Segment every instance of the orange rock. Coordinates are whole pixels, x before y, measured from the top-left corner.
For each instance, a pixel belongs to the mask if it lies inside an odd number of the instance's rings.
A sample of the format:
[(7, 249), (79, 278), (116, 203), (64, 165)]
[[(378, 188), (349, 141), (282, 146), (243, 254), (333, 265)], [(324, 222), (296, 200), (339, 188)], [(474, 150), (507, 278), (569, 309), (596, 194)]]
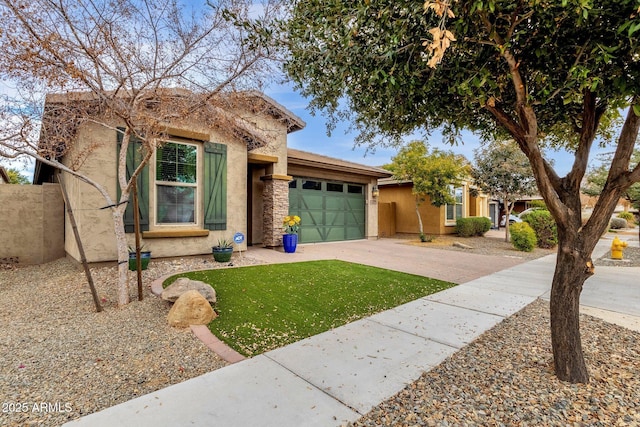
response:
[(189, 290), (180, 296), (176, 301), (170, 310), (167, 319), (170, 326), (181, 327), (187, 327), (190, 325), (205, 325), (211, 322), (217, 316), (210, 304), (197, 290)]

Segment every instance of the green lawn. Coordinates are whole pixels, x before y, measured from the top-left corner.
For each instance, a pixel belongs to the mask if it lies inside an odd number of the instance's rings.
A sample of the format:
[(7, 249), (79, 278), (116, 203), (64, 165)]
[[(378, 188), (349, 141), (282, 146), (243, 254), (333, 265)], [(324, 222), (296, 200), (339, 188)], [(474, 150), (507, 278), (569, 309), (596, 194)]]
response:
[(171, 277), (164, 282), (165, 287), (181, 276), (210, 283), (216, 291), (218, 303), (215, 308), (220, 316), (208, 325), (214, 335), (245, 356), (253, 356), (331, 329), (384, 310), (451, 287), (455, 284), (434, 279), (341, 261), (331, 260), (284, 264), (266, 265), (192, 272)]

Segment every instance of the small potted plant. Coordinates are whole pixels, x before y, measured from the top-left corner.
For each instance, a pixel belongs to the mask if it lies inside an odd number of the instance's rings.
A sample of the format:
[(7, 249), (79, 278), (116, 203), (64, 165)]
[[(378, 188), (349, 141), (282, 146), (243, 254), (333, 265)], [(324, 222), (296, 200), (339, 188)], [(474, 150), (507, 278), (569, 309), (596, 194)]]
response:
[(231, 258), (233, 251), (233, 240), (224, 239), (218, 239), (218, 244), (212, 247), (212, 251), (215, 261), (220, 262), (229, 262)]
[[(140, 254), (141, 270), (147, 270), (149, 262), (151, 258), (151, 251), (144, 250), (144, 244), (140, 249)], [(130, 271), (137, 271), (136, 248), (134, 247), (129, 247), (129, 256), (128, 267)]]
[(285, 232), (283, 236), (283, 243), (284, 249), (286, 253), (294, 253), (296, 250), (298, 239), (298, 233), (300, 225), (301, 220), (299, 216), (295, 215), (289, 215), (284, 218), (283, 223), (283, 228)]

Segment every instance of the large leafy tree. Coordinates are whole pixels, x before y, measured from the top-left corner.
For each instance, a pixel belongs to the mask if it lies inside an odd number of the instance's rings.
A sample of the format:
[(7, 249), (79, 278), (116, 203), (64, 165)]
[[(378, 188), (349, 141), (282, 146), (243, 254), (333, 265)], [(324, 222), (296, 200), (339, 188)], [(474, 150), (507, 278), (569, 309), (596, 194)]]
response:
[[(265, 0), (260, 4), (247, 0), (211, 0), (200, 2), (196, 10), (175, 0), (0, 0), (0, 78), (11, 83), (15, 90), (0, 97), (0, 156), (14, 158), (29, 156), (68, 174), (93, 187), (101, 194), (112, 215), (118, 255), (118, 279), (117, 298), (119, 306), (128, 303), (127, 264), (128, 254), (123, 217), (134, 183), (156, 149), (166, 137), (167, 124), (183, 123), (188, 120), (231, 133), (238, 132), (247, 140), (267, 141), (271, 138), (239, 114), (249, 105), (259, 112), (260, 104), (248, 91), (259, 89), (273, 77), (272, 61), (277, 52), (271, 48), (269, 27), (280, 15), (279, 0)], [(119, 194), (112, 194), (103, 186), (80, 168), (87, 157), (91, 156), (96, 143), (80, 148), (73, 145), (78, 127), (93, 124), (120, 134), (121, 144), (118, 166)], [(136, 155), (140, 160), (130, 176), (126, 173), (127, 151), (136, 139), (141, 146)], [(43, 93), (67, 94), (50, 98), (44, 110)]]
[(458, 186), (468, 173), (468, 162), (463, 156), (457, 155), (450, 151), (431, 149), (422, 141), (412, 141), (400, 149), (398, 153), (385, 168), (393, 173), (393, 178), (399, 181), (412, 181), (412, 193), (415, 198), (415, 205), (420, 235), (424, 233), (423, 224), (419, 208), (421, 204), (428, 197), (432, 205), (438, 207), (448, 204), (455, 204), (455, 199), (452, 193), (452, 187)]
[[(496, 140), (474, 151), (474, 161), (471, 174), (479, 188), (486, 193), (502, 201), (505, 211), (506, 218), (509, 218), (516, 201), (524, 196), (529, 196), (535, 194), (537, 190), (535, 182), (528, 159), (513, 141), (502, 141)], [(505, 241), (509, 242), (509, 221), (505, 219)]]
[[(639, 0), (491, 0), (416, 2), (404, 0), (363, 1), (346, 0), (296, 1), (288, 29), (291, 58), (285, 67), (304, 95), (311, 97), (311, 107), (324, 110), (334, 120), (350, 118), (360, 131), (358, 142), (372, 144), (397, 139), (420, 128), (428, 130), (443, 127), (445, 134), (454, 138), (463, 129), (475, 130), (487, 140), (506, 136), (512, 138), (529, 160), (540, 193), (558, 225), (559, 246), (551, 293), (551, 331), (555, 372), (559, 379), (584, 383), (590, 379), (583, 355), (579, 326), (579, 301), (583, 284), (594, 272), (591, 254), (620, 196), (632, 184), (640, 180), (640, 166), (629, 164), (640, 124)], [(629, 107), (618, 131), (614, 155), (603, 191), (588, 222), (581, 224), (580, 184), (587, 168), (590, 151), (596, 137), (607, 134), (615, 114)], [(568, 175), (561, 177), (543, 155), (544, 142), (564, 147), (576, 155)]]

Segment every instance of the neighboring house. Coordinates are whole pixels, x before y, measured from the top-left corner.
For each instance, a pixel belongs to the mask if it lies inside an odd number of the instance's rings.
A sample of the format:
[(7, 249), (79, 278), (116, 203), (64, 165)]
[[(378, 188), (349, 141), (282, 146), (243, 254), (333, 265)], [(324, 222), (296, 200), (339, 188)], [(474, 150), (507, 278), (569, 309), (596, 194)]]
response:
[[(581, 192), (580, 197), (583, 214), (589, 216), (592, 212), (594, 207), (598, 200), (598, 198), (589, 196)], [(625, 211), (634, 212), (638, 211), (633, 206), (631, 202), (623, 198), (620, 198), (614, 210), (615, 214), (620, 213)]]
[[(415, 197), (412, 193), (413, 184), (409, 181), (398, 181), (391, 178), (386, 178), (378, 181), (379, 191), (379, 233), (381, 237), (388, 237), (398, 234), (417, 234), (419, 230)], [(461, 186), (454, 188), (456, 203), (439, 207), (433, 206), (427, 196), (419, 206), (425, 234), (438, 235), (455, 233), (456, 219), (461, 218), (478, 216), (489, 217), (489, 197), (481, 194), (475, 195), (469, 183), (463, 183)]]
[[(160, 147), (138, 179), (142, 236), (145, 249), (153, 251), (153, 257), (170, 257), (211, 253), (219, 238), (229, 239), (239, 231), (246, 236), (246, 241), (235, 249), (246, 249), (246, 245), (280, 246), (282, 238), (282, 219), (290, 213), (303, 217), (300, 243), (377, 237), (377, 207), (371, 193), (378, 177), (389, 175), (386, 171), (293, 150), (287, 150), (287, 134), (304, 128), (305, 122), (262, 93), (254, 93), (243, 123), (231, 132), (222, 133), (196, 122), (167, 125), (168, 140)], [(65, 182), (88, 262), (116, 260), (116, 249), (112, 218), (103, 198), (93, 187), (65, 174)], [(94, 150), (79, 169), (105, 186), (112, 196), (117, 192), (116, 162), (119, 151), (119, 133), (99, 125), (86, 123), (78, 129), (74, 150), (83, 150), (91, 143)], [(55, 181), (53, 168), (37, 162), (34, 183)], [(74, 258), (81, 259), (67, 218), (65, 234), (65, 251)], [(125, 219), (127, 237), (130, 243), (134, 242), (132, 204), (128, 204)], [(127, 169), (132, 169), (138, 154), (135, 143), (129, 145)], [(47, 103), (63, 102), (64, 95), (47, 96)], [(174, 179), (177, 168), (186, 172), (189, 179)], [(57, 118), (44, 116), (43, 122)], [(336, 191), (342, 184), (343, 194)]]
[[(515, 201), (513, 206), (512, 213), (517, 214), (523, 211), (532, 207), (532, 202), (544, 202), (543, 198), (537, 194), (532, 196), (524, 196), (519, 198)], [(502, 203), (501, 206), (502, 208)]]
[(9, 177), (4, 167), (0, 166), (0, 184), (7, 184), (10, 182)]

